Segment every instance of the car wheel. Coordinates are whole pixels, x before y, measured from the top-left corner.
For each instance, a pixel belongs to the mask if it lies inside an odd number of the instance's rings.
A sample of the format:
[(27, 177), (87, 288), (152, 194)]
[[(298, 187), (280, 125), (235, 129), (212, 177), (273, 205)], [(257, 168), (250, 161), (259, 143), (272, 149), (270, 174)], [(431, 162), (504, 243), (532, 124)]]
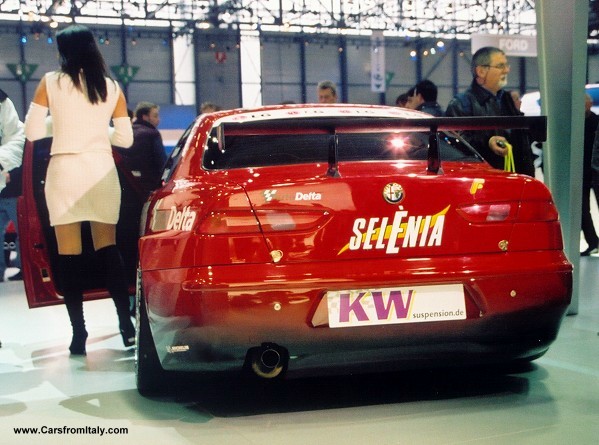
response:
[(146, 304), (141, 291), (138, 277), (138, 292), (136, 306), (137, 306), (136, 353), (135, 368), (136, 384), (139, 392), (143, 395), (160, 395), (165, 389), (166, 376), (167, 372), (161, 366), (154, 342), (150, 327), (149, 322)]

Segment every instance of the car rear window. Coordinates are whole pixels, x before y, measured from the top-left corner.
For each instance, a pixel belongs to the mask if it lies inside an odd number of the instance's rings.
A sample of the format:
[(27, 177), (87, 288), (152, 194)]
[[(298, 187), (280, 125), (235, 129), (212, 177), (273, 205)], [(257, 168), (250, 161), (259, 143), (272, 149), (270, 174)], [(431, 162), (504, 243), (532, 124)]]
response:
[[(226, 169), (328, 162), (331, 145), (336, 145), (336, 158), (338, 162), (351, 161), (395, 160), (427, 160), (429, 131), (402, 131), (392, 132), (366, 133), (362, 132), (329, 134), (325, 133), (313, 134), (288, 134), (226, 135), (219, 140), (215, 133), (209, 140), (205, 151), (203, 163), (205, 169)], [(441, 159), (447, 161), (481, 162), (481, 159), (473, 149), (456, 135), (441, 133), (439, 138)]]

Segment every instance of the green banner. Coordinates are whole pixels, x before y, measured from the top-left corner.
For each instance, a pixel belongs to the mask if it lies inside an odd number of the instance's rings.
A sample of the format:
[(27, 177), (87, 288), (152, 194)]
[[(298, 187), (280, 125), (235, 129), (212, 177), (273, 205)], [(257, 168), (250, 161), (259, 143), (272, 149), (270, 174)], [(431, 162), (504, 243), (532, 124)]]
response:
[(394, 77), (395, 73), (393, 72), (387, 71), (386, 74), (386, 88), (388, 88), (391, 82)]
[(28, 81), (39, 65), (37, 64), (32, 64), (21, 63), (17, 64), (5, 64), (9, 69), (18, 81), (24, 82)]
[(112, 66), (111, 69), (117, 78), (123, 85), (128, 85), (135, 76), (139, 69), (139, 66), (132, 66), (124, 64), (117, 66)]

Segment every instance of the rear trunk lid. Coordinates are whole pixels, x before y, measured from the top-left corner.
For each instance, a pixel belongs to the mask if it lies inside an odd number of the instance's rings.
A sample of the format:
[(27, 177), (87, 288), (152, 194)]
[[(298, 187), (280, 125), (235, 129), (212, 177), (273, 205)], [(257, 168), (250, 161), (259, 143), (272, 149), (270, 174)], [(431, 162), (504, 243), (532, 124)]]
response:
[[(356, 162), (340, 163), (338, 177), (326, 175), (326, 165), (301, 164), (289, 169), (287, 179), (282, 180), (277, 168), (271, 167), (228, 171), (228, 179), (237, 181), (245, 190), (270, 252), (276, 252), (274, 258), (295, 262), (391, 258), (415, 258), (448, 255), (469, 255), (504, 252), (511, 248), (520, 250), (547, 248), (547, 239), (534, 241), (535, 235), (519, 237), (517, 246), (510, 246), (510, 240), (517, 234), (532, 230), (554, 237), (553, 247), (562, 249), (557, 216), (550, 195), (543, 185), (529, 178), (517, 175), (508, 176), (478, 164), (444, 163), (445, 172), (439, 176), (426, 173), (426, 163), (421, 161), (385, 162)], [(550, 227), (557, 223), (557, 232)]]

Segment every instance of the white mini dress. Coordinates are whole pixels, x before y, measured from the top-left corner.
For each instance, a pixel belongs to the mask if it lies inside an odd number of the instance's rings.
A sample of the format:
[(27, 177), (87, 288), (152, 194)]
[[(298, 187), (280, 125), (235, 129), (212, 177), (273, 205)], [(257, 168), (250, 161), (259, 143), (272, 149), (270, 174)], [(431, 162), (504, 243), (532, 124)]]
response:
[(53, 122), (53, 140), (50, 153), (51, 157), (46, 174), (45, 193), (51, 226), (87, 221), (117, 224), (119, 216), (121, 189), (112, 153), (108, 129), (120, 92), (118, 84), (110, 79), (106, 79), (108, 92), (106, 102), (91, 104), (85, 95), (75, 88), (69, 76), (55, 71), (45, 75), (50, 114)]

